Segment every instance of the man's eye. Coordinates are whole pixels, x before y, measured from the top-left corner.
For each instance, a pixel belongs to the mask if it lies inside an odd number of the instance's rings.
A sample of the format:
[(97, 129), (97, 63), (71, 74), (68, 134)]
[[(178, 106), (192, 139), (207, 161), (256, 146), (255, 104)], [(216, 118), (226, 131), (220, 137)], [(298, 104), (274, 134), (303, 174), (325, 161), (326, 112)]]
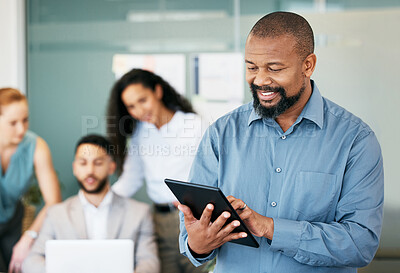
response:
[(248, 67), (246, 68), (250, 71), (255, 71), (257, 69), (254, 67)]
[(282, 70), (283, 69), (277, 69), (269, 68), (269, 71), (274, 72), (278, 72)]

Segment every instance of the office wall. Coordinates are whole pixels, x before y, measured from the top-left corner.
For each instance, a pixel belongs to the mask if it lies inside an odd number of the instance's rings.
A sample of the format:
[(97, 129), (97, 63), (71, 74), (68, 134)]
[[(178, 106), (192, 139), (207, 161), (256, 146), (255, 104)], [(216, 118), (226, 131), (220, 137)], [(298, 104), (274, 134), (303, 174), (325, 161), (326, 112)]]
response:
[(26, 51), (25, 46), (25, 4), (24, 0), (0, 0), (0, 78), (0, 87), (12, 87), (17, 88), (24, 92), (26, 91), (26, 68), (25, 55)]

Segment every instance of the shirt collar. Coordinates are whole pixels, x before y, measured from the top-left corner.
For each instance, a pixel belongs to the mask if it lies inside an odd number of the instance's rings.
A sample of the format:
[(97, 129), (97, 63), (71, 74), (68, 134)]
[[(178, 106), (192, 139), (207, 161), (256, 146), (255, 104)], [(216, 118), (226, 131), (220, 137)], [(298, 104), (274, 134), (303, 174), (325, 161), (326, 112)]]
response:
[[(317, 86), (316, 85), (313, 80), (311, 80), (312, 90), (313, 90), (309, 100), (299, 116), (298, 121), (300, 121), (303, 117), (313, 122), (317, 125), (322, 129), (323, 125), (323, 102), (322, 97)], [(253, 107), (248, 120), (248, 126), (250, 126), (253, 121), (261, 119), (261, 118), (255, 111)], [(271, 122), (272, 125), (273, 121), (268, 118), (267, 123)]]
[(261, 119), (261, 117), (255, 112), (254, 107), (255, 106), (252, 106), (252, 110), (249, 117), (248, 122), (248, 126), (250, 126), (253, 121)]
[[(96, 208), (99, 208), (109, 206), (111, 205), (112, 201), (113, 194), (111, 190), (109, 190), (98, 207)], [(83, 207), (90, 206), (94, 207), (86, 198), (84, 195), (83, 190), (80, 190), (78, 194), (79, 199)]]
[(312, 89), (313, 91), (311, 96), (309, 100), (304, 108), (301, 113), (298, 120), (301, 120), (301, 118), (305, 118), (313, 122), (322, 129), (323, 127), (324, 114), (323, 107), (323, 100), (319, 90), (317, 86), (314, 82), (315, 81), (311, 80)]

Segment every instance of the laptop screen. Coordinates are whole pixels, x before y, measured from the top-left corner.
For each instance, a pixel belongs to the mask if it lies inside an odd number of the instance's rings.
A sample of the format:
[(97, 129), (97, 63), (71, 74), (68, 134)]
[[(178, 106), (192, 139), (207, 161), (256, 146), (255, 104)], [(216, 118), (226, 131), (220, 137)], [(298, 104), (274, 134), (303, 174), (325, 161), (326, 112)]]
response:
[(108, 273), (112, 272), (125, 273), (132, 273), (134, 269), (134, 244), (132, 240), (119, 240), (50, 240), (46, 242), (45, 254), (46, 268), (46, 273)]

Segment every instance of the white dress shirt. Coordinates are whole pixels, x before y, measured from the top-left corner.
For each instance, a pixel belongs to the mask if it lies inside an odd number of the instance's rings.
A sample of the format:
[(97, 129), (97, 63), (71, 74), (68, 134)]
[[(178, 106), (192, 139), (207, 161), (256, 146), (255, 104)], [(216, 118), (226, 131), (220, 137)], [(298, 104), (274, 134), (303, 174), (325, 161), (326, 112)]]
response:
[(202, 123), (200, 116), (192, 113), (185, 113), (177, 111), (169, 122), (158, 129), (153, 124), (144, 122), (138, 122), (136, 130), (130, 140), (128, 153), (123, 168), (123, 172), (116, 183), (112, 187), (113, 191), (122, 196), (129, 197), (139, 190), (145, 180), (147, 184), (147, 193), (155, 204), (170, 203), (176, 199), (164, 182), (165, 178), (187, 181), (190, 169), (205, 127)]
[(96, 207), (90, 203), (85, 197), (81, 189), (78, 194), (81, 203), (83, 208), (85, 219), (86, 224), (86, 228), (88, 239), (96, 239), (100, 240), (103, 239), (107, 239), (107, 235), (108, 215), (111, 207), (112, 199), (112, 192), (108, 191), (104, 198), (98, 207)]

